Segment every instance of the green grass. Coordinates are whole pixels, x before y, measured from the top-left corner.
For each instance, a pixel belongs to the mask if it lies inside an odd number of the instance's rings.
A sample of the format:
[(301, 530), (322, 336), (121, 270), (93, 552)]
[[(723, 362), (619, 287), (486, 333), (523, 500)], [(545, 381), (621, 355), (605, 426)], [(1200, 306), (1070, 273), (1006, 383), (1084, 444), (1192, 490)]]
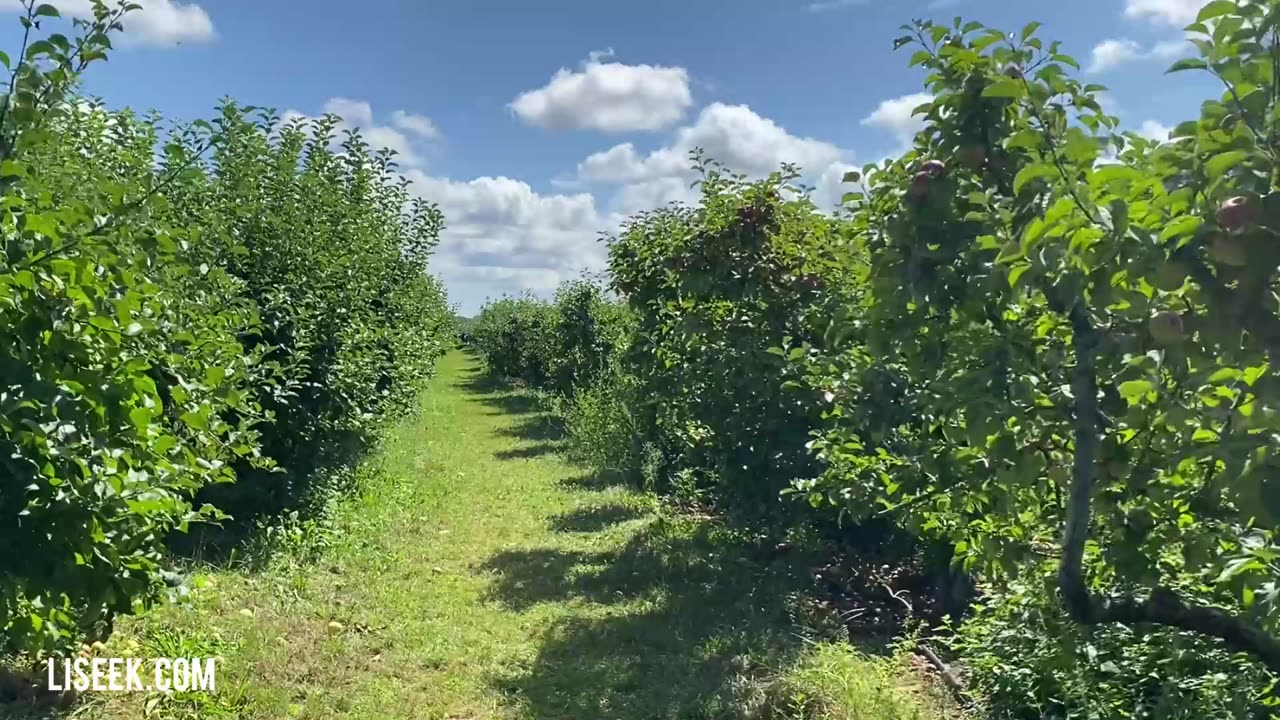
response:
[(362, 470), (363, 492), (339, 506), (332, 526), (282, 534), (282, 549), (265, 571), (209, 571), (190, 598), (123, 623), (106, 656), (136, 642), (139, 654), (221, 654), (216, 695), (90, 697), (69, 714), (80, 717), (138, 718), (146, 711), (157, 717), (527, 719), (848, 718), (867, 720), (949, 716), (895, 659), (864, 658), (844, 645), (803, 641), (795, 607), (806, 586), (804, 558), (764, 552), (724, 526), (671, 514), (648, 495), (604, 482), (559, 458), (555, 431), (530, 397), (483, 379), (473, 358), (457, 352), (446, 357), (416, 416), (403, 422)]

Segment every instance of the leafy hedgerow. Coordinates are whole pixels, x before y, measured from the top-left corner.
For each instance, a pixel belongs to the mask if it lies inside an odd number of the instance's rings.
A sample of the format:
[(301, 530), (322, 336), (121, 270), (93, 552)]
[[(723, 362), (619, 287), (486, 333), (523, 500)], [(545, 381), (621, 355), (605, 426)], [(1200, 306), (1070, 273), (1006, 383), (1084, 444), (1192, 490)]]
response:
[[(0, 652), (45, 653), (109, 631), (112, 617), (157, 597), (164, 568), (164, 540), (192, 523), (224, 516), (197, 498), (225, 500), (223, 510), (274, 509), (301, 495), (321, 450), (337, 436), (366, 437), (381, 416), (405, 404), (453, 334), (443, 292), (422, 268), (443, 223), (435, 206), (411, 202), (385, 156), (371, 156), (356, 135), (336, 149), (329, 145), (333, 119), (272, 133), (270, 122), (248, 122), (245, 111), (229, 103), (217, 123), (198, 122), (162, 132), (160, 118), (106, 110), (72, 93), (81, 71), (110, 52), (110, 36), (136, 5), (94, 3), (93, 18), (72, 20), (73, 38), (42, 26), (66, 22), (52, 5), (24, 3), (22, 49), (1, 59), (12, 77), (0, 113), (0, 552)], [(239, 497), (208, 492), (247, 477), (257, 486)]]
[(818, 419), (820, 404), (783, 382), (794, 375), (784, 358), (768, 351), (788, 339), (813, 341), (822, 335), (833, 312), (856, 296), (864, 269), (839, 231), (839, 221), (819, 213), (811, 201), (787, 185), (794, 177), (790, 169), (753, 184), (695, 156), (695, 163), (702, 173), (700, 205), (668, 208), (635, 217), (609, 245), (611, 283), (626, 300), (637, 320), (634, 340), (625, 361), (638, 380), (636, 396), (644, 400), (637, 412), (646, 438), (665, 457), (666, 472), (685, 471), (718, 488), (726, 501), (770, 502), (790, 480), (809, 474), (812, 462), (804, 446)]
[[(864, 170), (867, 184), (850, 198), (849, 236), (864, 249), (872, 269), (868, 292), (837, 334), (846, 341), (793, 347), (813, 386), (832, 400), (814, 446), (826, 471), (796, 488), (816, 505), (834, 506), (858, 517), (886, 514), (906, 529), (953, 544), (957, 561), (993, 585), (989, 601), (1019, 602), (1036, 619), (999, 607), (976, 619), (984, 641), (965, 645), (986, 658), (978, 675), (1007, 697), (1020, 668), (1024, 693), (1050, 716), (1077, 716), (1052, 667), (1090, 668), (1068, 692), (1075, 703), (1089, 696), (1089, 679), (1125, 693), (1124, 713), (1152, 707), (1220, 673), (1230, 673), (1218, 691), (1275, 704), (1266, 672), (1280, 671), (1276, 458), (1280, 445), (1274, 365), (1280, 331), (1276, 305), (1280, 202), (1275, 69), (1280, 9), (1274, 2), (1209, 2), (1189, 31), (1203, 57), (1179, 62), (1172, 70), (1207, 70), (1224, 82), (1224, 96), (1203, 103), (1201, 117), (1178, 125), (1166, 143), (1120, 133), (1095, 96), (1102, 89), (1071, 78), (1076, 62), (1036, 36), (1036, 23), (1011, 36), (978, 25), (916, 23), (898, 43), (915, 51), (911, 62), (928, 70), (931, 100), (918, 109), (926, 125), (905, 157)], [(1037, 629), (1055, 640), (1032, 661), (1011, 634), (991, 631), (1004, 622)], [(1249, 674), (1203, 660), (1243, 652), (1257, 663)], [(1118, 625), (1152, 632), (1126, 653)], [(1034, 579), (1019, 594), (997, 589), (1028, 575)], [(1117, 706), (1098, 705), (1087, 716), (1120, 717)]]
[(787, 173), (755, 184), (708, 169), (699, 206), (665, 208), (633, 218), (610, 246), (610, 281), (636, 316), (633, 340), (623, 362), (630, 384), (598, 406), (632, 403), (623, 414), (672, 475), (694, 476), (728, 502), (770, 497), (782, 486), (814, 507), (834, 509), (844, 520), (892, 519), (900, 529), (955, 549), (955, 562), (981, 579), (983, 602), (953, 643), (967, 655), (976, 686), (1000, 717), (1196, 717), (1271, 710), (1280, 662), (1280, 564), (1276, 352), (1280, 352), (1280, 243), (1279, 72), (1280, 6), (1272, 0), (1216, 0), (1186, 29), (1200, 53), (1170, 70), (1210, 72), (1225, 88), (1162, 142), (1123, 132), (1097, 101), (1102, 87), (1075, 80), (1076, 61), (1036, 36), (1036, 22), (1011, 36), (976, 24), (916, 22), (898, 42), (929, 75), (924, 129), (904, 156), (846, 176), (856, 186), (838, 217), (825, 217), (786, 190)]

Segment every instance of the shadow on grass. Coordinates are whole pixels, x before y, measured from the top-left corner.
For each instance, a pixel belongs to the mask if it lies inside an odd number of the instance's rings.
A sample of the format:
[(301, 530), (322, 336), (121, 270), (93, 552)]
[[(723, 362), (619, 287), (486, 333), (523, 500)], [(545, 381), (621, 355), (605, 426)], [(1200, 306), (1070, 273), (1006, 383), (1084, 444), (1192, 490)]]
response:
[(510, 450), (499, 451), (494, 454), (495, 459), (503, 460), (532, 459), (556, 453), (562, 448), (558, 443), (550, 442), (543, 442), (536, 444)]
[(635, 508), (624, 504), (614, 503), (606, 505), (587, 507), (557, 516), (551, 520), (551, 527), (558, 532), (590, 533), (602, 531), (610, 527), (643, 516), (641, 512)]
[(520, 418), (508, 428), (503, 428), (497, 432), (501, 435), (534, 442), (553, 442), (565, 439), (564, 429), (553, 417), (546, 413), (539, 413), (535, 415), (530, 414)]
[(603, 471), (599, 471), (584, 475), (566, 478), (560, 481), (560, 485), (567, 489), (595, 492), (599, 492), (618, 487), (630, 487), (631, 485), (621, 474)]
[(611, 718), (617, 720), (651, 720), (655, 718), (743, 718), (755, 678), (786, 664), (804, 644), (788, 630), (787, 598), (807, 584), (800, 564), (754, 563), (746, 545), (704, 525), (670, 524), (657, 520), (617, 551), (589, 552), (543, 549), (502, 552), (485, 565), (498, 576), (489, 590), (489, 598), (520, 612), (544, 602), (583, 602), (614, 607), (607, 615), (562, 619), (544, 635), (538, 656), (523, 674), (498, 679), (499, 688), (520, 698), (532, 718)]
[[(520, 415), (510, 427), (499, 430), (499, 434), (532, 442), (550, 443), (564, 439), (564, 430), (548, 411), (546, 400), (535, 393), (523, 392), (509, 381), (492, 377), (478, 369), (473, 369), (458, 383), (458, 387), (475, 396), (477, 401), (493, 409), (495, 415)], [(518, 451), (511, 458), (533, 457), (546, 453), (527, 449)], [(555, 448), (547, 447), (546, 452), (552, 452)]]

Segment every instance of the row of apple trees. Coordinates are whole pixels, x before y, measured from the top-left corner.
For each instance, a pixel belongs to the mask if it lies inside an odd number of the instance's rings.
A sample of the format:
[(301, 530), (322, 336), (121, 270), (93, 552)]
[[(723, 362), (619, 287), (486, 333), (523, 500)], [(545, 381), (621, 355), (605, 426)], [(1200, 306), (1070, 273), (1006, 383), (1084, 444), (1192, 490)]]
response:
[(883, 521), (952, 550), (955, 564), (979, 578), (979, 602), (953, 640), (987, 701), (1000, 713), (1020, 717), (1233, 716), (1271, 706), (1274, 673), (1280, 670), (1280, 554), (1274, 529), (1280, 518), (1280, 394), (1270, 361), (1280, 346), (1280, 193), (1280, 41), (1280, 4), (1261, 0), (1221, 0), (1207, 4), (1188, 31), (1199, 57), (1178, 62), (1171, 71), (1208, 73), (1222, 89), (1164, 142), (1122, 132), (1097, 101), (1101, 87), (1074, 80), (1077, 62), (1037, 36), (1038, 23), (1010, 36), (975, 23), (915, 23), (897, 42), (926, 73), (931, 100), (917, 109), (926, 124), (905, 156), (846, 177), (855, 186), (840, 217), (829, 218), (789, 190), (787, 172), (754, 184), (701, 162), (703, 196), (699, 206), (667, 208), (635, 217), (610, 245), (611, 282), (637, 315), (636, 336), (626, 360), (638, 384), (628, 418), (668, 467), (733, 503), (774, 496), (780, 487), (846, 522)]
[[(861, 187), (847, 198), (850, 238), (869, 265), (866, 291), (857, 306), (836, 318), (828, 343), (791, 342), (788, 348), (827, 404), (812, 446), (824, 471), (795, 487), (815, 505), (834, 506), (857, 518), (885, 515), (910, 532), (951, 543), (957, 561), (1008, 601), (985, 609), (968, 647), (977, 652), (1003, 643), (1020, 664), (987, 663), (986, 677), (997, 696), (1057, 715), (1071, 702), (1105, 718), (1184, 706), (1189, 697), (1232, 686), (1215, 672), (1250, 678), (1237, 697), (1201, 711), (1234, 716), (1251, 702), (1275, 703), (1269, 688), (1280, 668), (1280, 549), (1280, 392), (1272, 362), (1280, 362), (1280, 156), (1280, 4), (1266, 0), (1217, 1), (1207, 4), (1187, 31), (1199, 57), (1179, 61), (1170, 71), (1209, 73), (1222, 90), (1162, 142), (1121, 133), (1097, 102), (1099, 88), (1073, 79), (1076, 62), (1037, 37), (1035, 23), (1014, 36), (972, 25), (914, 24), (898, 42), (926, 72), (931, 101), (917, 110), (927, 124), (905, 156), (846, 178)], [(1047, 633), (1060, 643), (1050, 650), (1028, 629)], [(1084, 678), (1081, 665), (1104, 669)]]
[(388, 154), (373, 152), (356, 133), (336, 134), (337, 118), (283, 123), (269, 112), (226, 103), (214, 121), (177, 125), (127, 111), (110, 111), (74, 93), (82, 71), (111, 52), (111, 39), (137, 5), (94, 3), (93, 17), (69, 21), (52, 5), (23, 2), (21, 48), (0, 56), (10, 75), (0, 115), (0, 626), (1, 652), (47, 653), (110, 631), (112, 617), (157, 598), (166, 569), (165, 541), (199, 523), (277, 512), (311, 501), (375, 433), (381, 418), (410, 402), (453, 333), (443, 292), (424, 270), (443, 223), (435, 206), (411, 199)]

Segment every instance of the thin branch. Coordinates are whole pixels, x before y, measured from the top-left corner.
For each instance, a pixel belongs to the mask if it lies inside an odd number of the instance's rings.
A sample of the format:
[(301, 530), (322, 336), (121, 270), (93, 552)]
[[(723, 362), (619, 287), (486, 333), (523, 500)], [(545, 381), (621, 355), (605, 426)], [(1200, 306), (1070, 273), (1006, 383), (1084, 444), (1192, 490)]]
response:
[[(16, 83), (19, 72), (25, 64), (25, 56), (29, 41), (31, 29), (33, 25), (32, 20), (34, 12), (34, 0), (27, 0), (25, 4), (27, 12), (25, 17), (23, 37), (17, 67), (12, 71), (4, 104), (0, 109), (0, 142), (4, 142), (4, 127), (8, 117), (8, 111), (14, 101), (13, 95), (16, 87)], [(0, 151), (7, 157), (10, 147), (0, 147)]]

